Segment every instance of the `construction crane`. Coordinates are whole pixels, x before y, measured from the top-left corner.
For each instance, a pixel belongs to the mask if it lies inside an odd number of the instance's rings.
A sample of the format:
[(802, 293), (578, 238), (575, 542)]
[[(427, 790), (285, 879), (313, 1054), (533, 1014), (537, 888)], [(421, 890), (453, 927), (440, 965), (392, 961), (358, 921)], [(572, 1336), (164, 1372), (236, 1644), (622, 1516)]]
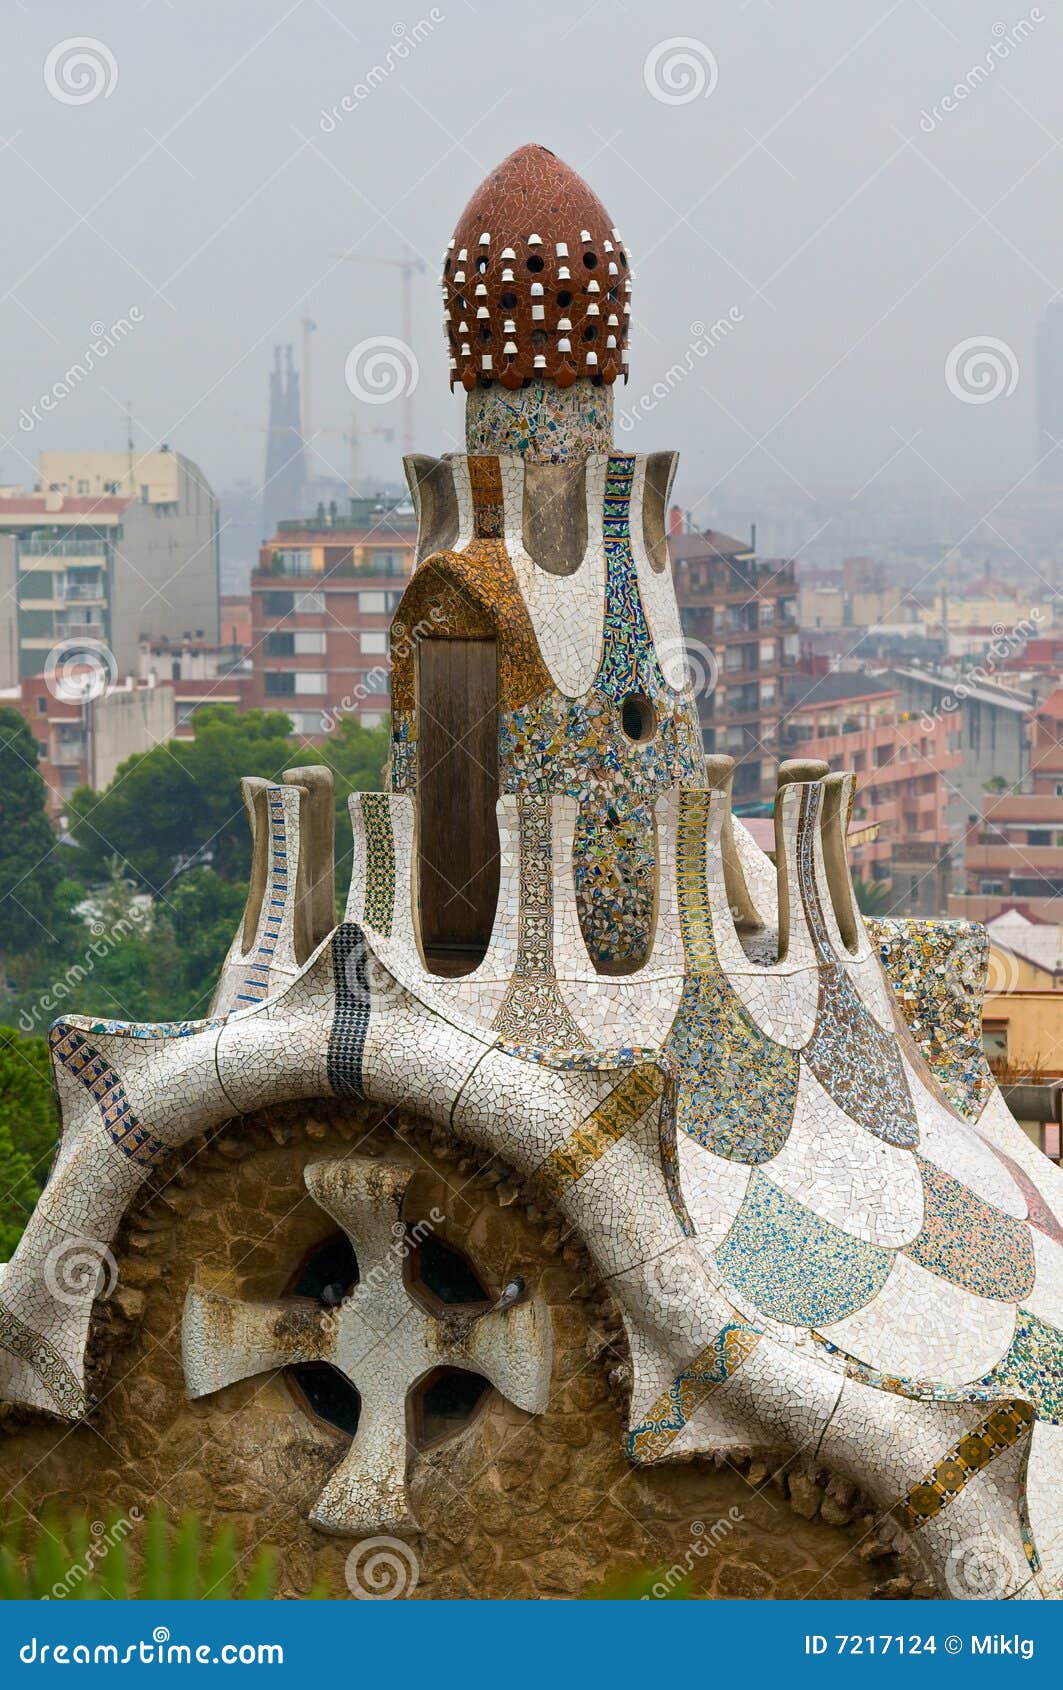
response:
[[(355, 254), (333, 254), (338, 260), (354, 264), (376, 264), (398, 269), (402, 279), (402, 337), (406, 345), (412, 348), (412, 282), (414, 274), (427, 273), (428, 265), (404, 246), (401, 257), (390, 257)], [(403, 455), (412, 453), (414, 447), (413, 396), (408, 390), (403, 396)]]

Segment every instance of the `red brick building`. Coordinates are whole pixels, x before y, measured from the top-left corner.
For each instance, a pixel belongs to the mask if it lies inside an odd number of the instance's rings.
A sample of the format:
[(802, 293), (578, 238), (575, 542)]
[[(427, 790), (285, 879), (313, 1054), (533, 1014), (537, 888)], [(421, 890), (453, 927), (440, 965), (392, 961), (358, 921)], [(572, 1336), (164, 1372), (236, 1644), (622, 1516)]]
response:
[(414, 566), (416, 518), (409, 504), (384, 504), (368, 499), (353, 499), (348, 516), (321, 512), (316, 519), (284, 522), (260, 552), (260, 565), (251, 582), (251, 659), (253, 675), (249, 704), (287, 711), (298, 733), (309, 739), (322, 739), (339, 719), (352, 714), (365, 726), (377, 725), (390, 708), (389, 623)]
[(738, 810), (771, 802), (779, 756), (777, 733), (784, 712), (787, 681), (795, 672), (800, 652), (795, 573), (793, 560), (760, 560), (744, 542), (716, 532), (671, 534), (668, 540), (682, 628), (687, 645), (706, 753), (726, 753), (737, 760), (733, 793)]
[(890, 908), (897, 914), (942, 915), (949, 892), (951, 838), (946, 818), (950, 773), (959, 767), (962, 755), (956, 745), (960, 718), (945, 713), (930, 723), (900, 709), (900, 690), (881, 677), (836, 671), (819, 677), (797, 676), (791, 681), (789, 706), (779, 737), (783, 755), (825, 759), (836, 770), (852, 770), (860, 777), (849, 834), (854, 873), (866, 880), (890, 883)]
[(1058, 688), (1030, 713), (1030, 772), (1021, 792), (1007, 788), (986, 794), (980, 815), (968, 828), (965, 859), (966, 895), (950, 900), (950, 913), (988, 922), (1009, 909), (1020, 908), (1032, 921), (1063, 924), (1063, 687)]

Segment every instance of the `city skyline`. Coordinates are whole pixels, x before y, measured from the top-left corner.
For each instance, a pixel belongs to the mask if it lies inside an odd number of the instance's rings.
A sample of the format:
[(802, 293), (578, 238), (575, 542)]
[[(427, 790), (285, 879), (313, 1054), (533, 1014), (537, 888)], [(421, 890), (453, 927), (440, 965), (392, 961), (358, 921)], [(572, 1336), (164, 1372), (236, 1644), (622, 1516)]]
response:
[[(464, 193), (529, 130), (624, 206), (640, 304), (628, 386), (618, 393), (618, 440), (634, 449), (663, 436), (683, 450), (678, 496), (707, 517), (724, 494), (855, 495), (869, 487), (1006, 490), (1052, 480), (1037, 463), (1035, 348), (1038, 325), (1063, 275), (1063, 237), (1041, 208), (1056, 201), (1062, 160), (1052, 128), (1053, 58), (1061, 23), (1034, 6), (1002, 22), (991, 4), (832, 4), (822, 8), (815, 38), (779, 9), (670, 7), (666, 16), (611, 31), (612, 4), (573, 16), (551, 0), (540, 9), (543, 28), (515, 62), (504, 18), (434, 7), (386, 28), (361, 8), (342, 14), (310, 1), (233, 6), (209, 18), (213, 74), (202, 76), (196, 0), (181, 18), (106, 19), (85, 49), (88, 81), (67, 83), (60, 47), (83, 39), (84, 20), (66, 3), (28, 21), (10, 61), (2, 168), (21, 243), (2, 313), (11, 352), (0, 480), (30, 483), (38, 450), (125, 446), (128, 402), (138, 451), (168, 440), (202, 465), (216, 488), (263, 479), (267, 380), (275, 342), (313, 348), (307, 475), (350, 479), (352, 415), (359, 407), (366, 475), (394, 483), (400, 474), (403, 399), (377, 405), (373, 371), (350, 366), (362, 343), (410, 338), (415, 445), (460, 443), (459, 403), (445, 394), (435, 286), (445, 237), (440, 198)], [(402, 259), (412, 262), (407, 325), (397, 270), (348, 258)], [(471, 76), (484, 86), (473, 120), (456, 114)]]

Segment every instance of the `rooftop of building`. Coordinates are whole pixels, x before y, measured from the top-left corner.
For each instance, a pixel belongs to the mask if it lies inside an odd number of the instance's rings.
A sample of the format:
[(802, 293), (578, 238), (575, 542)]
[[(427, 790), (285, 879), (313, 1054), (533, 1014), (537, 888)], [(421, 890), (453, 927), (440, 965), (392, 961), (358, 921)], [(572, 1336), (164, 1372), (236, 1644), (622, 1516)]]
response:
[(295, 517), (278, 522), (276, 532), (269, 544), (291, 544), (299, 537), (315, 540), (347, 541), (353, 538), (368, 539), (399, 534), (406, 541), (417, 532), (417, 518), (413, 505), (407, 500), (388, 500), (370, 497), (362, 498), (350, 498), (347, 510), (340, 510), (337, 506), (321, 507), (312, 515)]
[(972, 699), (990, 706), (1023, 714), (1029, 713), (1034, 703), (1033, 696), (1006, 689), (991, 682), (973, 683), (961, 677), (946, 678), (918, 668), (895, 668), (885, 672), (890, 681), (906, 680), (916, 682), (945, 694), (956, 696), (961, 694), (964, 700)]
[(1032, 920), (1018, 907), (1005, 910), (986, 924), (992, 943), (1039, 968), (1054, 975), (1063, 975), (1063, 927), (1055, 924)]
[(789, 712), (826, 706), (837, 703), (879, 699), (898, 696), (899, 689), (881, 677), (855, 672), (835, 671), (819, 677), (796, 675), (791, 678), (787, 703)]

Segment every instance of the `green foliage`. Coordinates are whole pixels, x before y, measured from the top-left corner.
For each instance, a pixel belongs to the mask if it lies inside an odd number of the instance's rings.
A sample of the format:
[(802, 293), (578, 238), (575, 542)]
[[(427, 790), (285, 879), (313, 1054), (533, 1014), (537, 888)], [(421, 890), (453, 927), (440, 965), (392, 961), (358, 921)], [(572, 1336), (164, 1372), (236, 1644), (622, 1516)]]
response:
[(155, 1509), (144, 1519), (112, 1513), (103, 1521), (90, 1522), (84, 1513), (62, 1518), (53, 1512), (43, 1514), (39, 1526), (26, 1527), (25, 1519), (10, 1522), (0, 1533), (0, 1599), (141, 1599), (145, 1600), (270, 1599), (276, 1594), (276, 1550), (262, 1546), (251, 1556), (240, 1553), (232, 1527), (224, 1526), (204, 1544), (200, 1522), (194, 1515), (185, 1515), (175, 1528), (161, 1510)]
[(38, 746), (26, 721), (16, 710), (0, 706), (0, 951), (5, 959), (41, 949), (53, 939), (63, 938), (69, 918), (69, 903), (63, 901), (62, 884), (66, 872), (65, 857), (45, 813), (46, 790), (38, 769)]
[(0, 1025), (0, 1260), (7, 1260), (13, 1252), (46, 1177), (51, 1162), (58, 1130), (49, 1075), (47, 1043), (42, 1037), (23, 1037), (16, 1029)]
[(283, 713), (263, 710), (239, 711), (230, 706), (209, 706), (194, 714), (192, 741), (172, 741), (125, 761), (104, 793), (79, 788), (67, 803), (71, 830), (79, 846), (79, 870), (89, 886), (104, 878), (110, 859), (115, 855), (140, 887), (169, 899), (178, 878), (194, 863), (207, 863), (226, 882), (243, 881), (249, 869), (249, 838), (239, 792), (239, 779), (247, 774), (276, 780), (286, 767), (321, 762), (334, 769), (341, 842), (347, 837), (346, 800), (351, 790), (379, 788), (388, 748), (387, 726), (363, 730), (352, 716), (343, 719), (323, 746), (308, 747), (291, 738), (291, 721)]
[(686, 1600), (694, 1598), (695, 1594), (689, 1575), (678, 1576), (665, 1569), (638, 1569), (633, 1571), (625, 1570), (608, 1574), (606, 1578), (583, 1594), (582, 1600)]
[(888, 913), (892, 905), (892, 884), (887, 881), (867, 881), (854, 874), (853, 879), (853, 887), (858, 907), (864, 916), (881, 917)]
[(363, 729), (351, 715), (340, 720), (322, 745), (307, 748), (303, 762), (325, 764), (333, 771), (336, 797), (336, 887), (338, 910), (342, 911), (350, 876), (352, 849), (348, 802), (351, 792), (365, 790), (380, 790), (383, 785), (383, 772), (390, 750), (390, 727), (386, 721), (375, 728)]

